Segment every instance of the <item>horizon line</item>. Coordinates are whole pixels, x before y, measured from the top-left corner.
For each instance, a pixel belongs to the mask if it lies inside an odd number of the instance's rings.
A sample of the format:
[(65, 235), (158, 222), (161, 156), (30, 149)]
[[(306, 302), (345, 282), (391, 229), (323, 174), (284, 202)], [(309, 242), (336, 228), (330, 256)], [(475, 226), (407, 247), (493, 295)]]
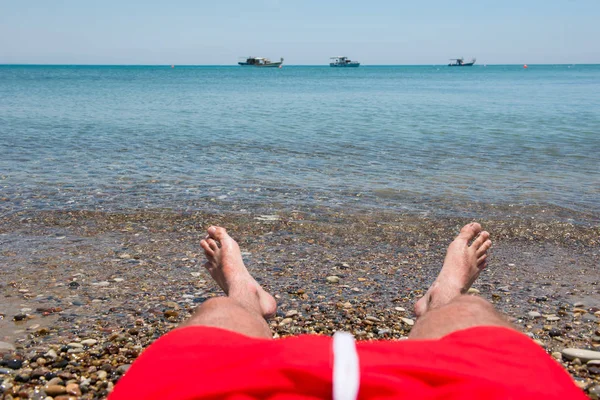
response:
[[(81, 63), (71, 64), (39, 63), (0, 63), (0, 66), (120, 66), (143, 67), (141, 66), (168, 67), (176, 66), (183, 67), (241, 67), (237, 64), (111, 64)], [(600, 61), (596, 63), (509, 63), (505, 64), (487, 63), (476, 64), (472, 66), (507, 66), (538, 65), (600, 65)], [(360, 67), (399, 66), (448, 66), (448, 64), (365, 64), (361, 63)], [(294, 67), (329, 67), (329, 64), (283, 64), (283, 66)]]

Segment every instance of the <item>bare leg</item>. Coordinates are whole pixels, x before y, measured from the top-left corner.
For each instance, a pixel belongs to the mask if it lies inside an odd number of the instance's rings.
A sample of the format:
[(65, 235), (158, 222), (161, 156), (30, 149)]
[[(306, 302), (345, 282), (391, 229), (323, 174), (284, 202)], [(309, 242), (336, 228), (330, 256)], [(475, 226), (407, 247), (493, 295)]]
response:
[(435, 281), (424, 296), (415, 304), (415, 312), (419, 318), (410, 335), (410, 339), (428, 339), (439, 338), (455, 331), (477, 326), (498, 326), (513, 328), (501, 315), (496, 312), (491, 304), (481, 298), (464, 295), (468, 290), (487, 264), (487, 252), (492, 244), (489, 238), (489, 233), (481, 230), (481, 226), (477, 223), (471, 223), (462, 228), (461, 233), (450, 245), (441, 271)]
[(238, 244), (227, 234), (225, 228), (213, 227), (208, 228), (208, 236), (200, 242), (208, 261), (204, 265), (214, 279), (224, 292), (226, 296), (211, 299), (204, 302), (184, 325), (202, 325), (222, 328), (249, 336), (265, 338), (271, 338), (272, 334), (266, 320), (274, 315), (276, 311), (276, 300), (262, 288), (249, 273), (244, 264)]

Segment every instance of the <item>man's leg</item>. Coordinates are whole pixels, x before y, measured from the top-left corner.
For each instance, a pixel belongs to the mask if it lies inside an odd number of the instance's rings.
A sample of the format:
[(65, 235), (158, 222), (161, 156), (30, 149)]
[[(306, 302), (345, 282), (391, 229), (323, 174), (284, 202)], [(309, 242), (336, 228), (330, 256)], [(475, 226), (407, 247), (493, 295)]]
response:
[(239, 246), (226, 232), (225, 228), (209, 227), (207, 237), (200, 242), (208, 261), (204, 265), (214, 279), (224, 292), (226, 296), (207, 300), (199, 307), (188, 321), (184, 322), (182, 326), (200, 325), (220, 328), (240, 333), (248, 336), (264, 338), (272, 338), (272, 334), (266, 320), (274, 315), (276, 311), (276, 300), (262, 288), (249, 273), (243, 262)]
[(477, 223), (471, 223), (462, 228), (461, 232), (449, 247), (441, 272), (423, 298), (418, 301), (415, 306), (415, 312), (419, 318), (410, 333), (410, 339), (436, 339), (456, 331), (477, 326), (497, 326), (513, 328), (502, 316), (495, 311), (492, 305), (483, 299), (477, 297), (464, 295), (468, 290), (487, 264), (487, 252), (492, 244), (489, 238), (489, 233), (481, 230), (481, 226)]

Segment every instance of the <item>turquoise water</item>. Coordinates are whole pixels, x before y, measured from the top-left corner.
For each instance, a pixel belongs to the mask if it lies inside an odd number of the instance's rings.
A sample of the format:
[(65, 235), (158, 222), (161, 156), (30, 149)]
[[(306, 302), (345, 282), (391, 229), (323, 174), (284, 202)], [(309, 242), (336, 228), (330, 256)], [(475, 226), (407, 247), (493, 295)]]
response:
[(600, 213), (600, 65), (531, 66), (526, 70), (519, 66), (477, 66), (470, 68), (381, 66), (352, 69), (286, 66), (281, 69), (225, 67), (0, 66), (0, 199), (0, 211), (89, 209), (94, 210), (124, 210), (150, 208), (235, 210), (276, 207), (295, 209), (325, 206), (349, 209), (380, 209), (424, 213), (465, 213), (468, 207), (505, 207), (528, 205), (595, 214)]

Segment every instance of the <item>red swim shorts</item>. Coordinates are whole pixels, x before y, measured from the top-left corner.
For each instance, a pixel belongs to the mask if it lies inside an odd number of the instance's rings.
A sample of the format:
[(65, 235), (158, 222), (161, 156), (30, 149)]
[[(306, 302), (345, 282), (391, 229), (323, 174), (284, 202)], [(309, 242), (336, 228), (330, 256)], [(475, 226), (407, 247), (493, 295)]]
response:
[[(326, 336), (306, 335), (274, 340), (257, 339), (216, 328), (194, 326), (177, 329), (159, 339), (144, 352), (115, 387), (110, 400), (133, 399), (187, 400), (196, 399), (233, 399), (237, 400), (260, 399), (412, 399), (587, 399), (584, 393), (576, 387), (567, 373), (536, 344), (524, 335), (510, 329), (494, 327), (480, 327), (459, 331), (438, 340), (382, 341), (354, 343), (348, 334), (340, 342)], [(342, 364), (336, 363), (337, 358), (346, 360)], [(346, 347), (349, 354), (340, 355)]]

